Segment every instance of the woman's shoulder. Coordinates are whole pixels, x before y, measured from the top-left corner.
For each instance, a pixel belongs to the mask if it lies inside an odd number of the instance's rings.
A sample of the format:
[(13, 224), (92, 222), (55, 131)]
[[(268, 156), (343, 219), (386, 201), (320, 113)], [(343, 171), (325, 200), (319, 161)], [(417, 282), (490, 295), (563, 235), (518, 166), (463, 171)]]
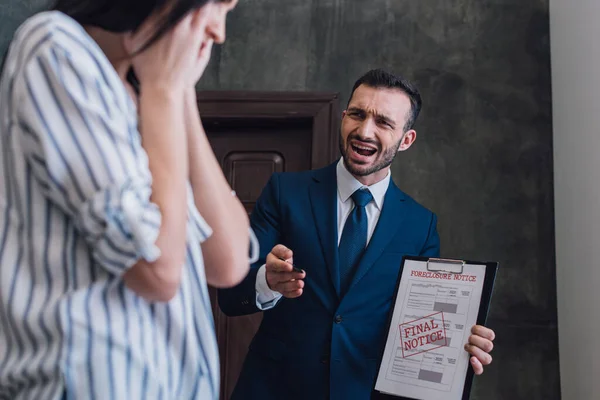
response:
[(17, 30), (11, 42), (7, 58), (7, 64), (12, 64), (14, 74), (22, 70), (32, 63), (41, 60), (46, 61), (51, 65), (61, 60), (70, 62), (69, 68), (75, 65), (83, 68), (88, 74), (99, 75), (105, 75), (112, 68), (103, 52), (80, 24), (70, 17), (60, 11), (45, 11), (37, 14), (26, 20)]
[(75, 45), (80, 46), (91, 47), (93, 42), (85, 30), (76, 21), (64, 14), (58, 11), (44, 11), (36, 14), (24, 21), (17, 30), (11, 43), (11, 50), (15, 49), (23, 56), (27, 57), (29, 55), (47, 47), (60, 47), (67, 50)]
[(66, 85), (70, 82), (75, 83), (74, 87), (93, 88), (101, 91), (107, 96), (112, 96), (109, 101), (124, 106), (130, 100), (116, 72), (98, 45), (80, 24), (70, 17), (58, 11), (47, 11), (36, 14), (25, 21), (17, 30), (11, 42), (2, 73), (2, 80), (10, 83), (11, 90), (4, 92), (4, 96), (20, 96), (28, 90), (29, 83), (34, 80), (39, 84), (45, 82), (48, 86)]
[(9, 75), (16, 77), (29, 68), (37, 69), (40, 62), (51, 69), (59, 68), (65, 70), (75, 69), (91, 78), (101, 78), (103, 83), (109, 81), (106, 77), (115, 72), (102, 51), (81, 25), (70, 17), (60, 11), (45, 11), (37, 14), (26, 20), (17, 30), (11, 42), (6, 62)]

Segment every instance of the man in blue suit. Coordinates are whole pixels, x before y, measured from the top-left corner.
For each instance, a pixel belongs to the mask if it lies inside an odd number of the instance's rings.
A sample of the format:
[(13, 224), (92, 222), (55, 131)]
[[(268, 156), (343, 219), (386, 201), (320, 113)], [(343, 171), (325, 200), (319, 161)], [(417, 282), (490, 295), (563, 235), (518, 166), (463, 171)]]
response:
[[(219, 291), (219, 304), (224, 313), (231, 316), (245, 315), (265, 310), (262, 323), (252, 342), (232, 399), (278, 400), (283, 399), (368, 399), (375, 379), (378, 360), (386, 336), (386, 324), (403, 255), (438, 257), (440, 250), (436, 216), (400, 190), (391, 179), (390, 165), (398, 152), (407, 150), (417, 138), (413, 127), (421, 106), (421, 98), (417, 90), (409, 81), (381, 70), (372, 70), (359, 79), (354, 86), (347, 109), (343, 114), (340, 142), (341, 160), (327, 167), (314, 171), (274, 174), (260, 196), (251, 217), (251, 223), (260, 243), (261, 257), (241, 284), (234, 288)], [(471, 364), (478, 375), (489, 362), (494, 332), (477, 325), (464, 349), (472, 355)]]

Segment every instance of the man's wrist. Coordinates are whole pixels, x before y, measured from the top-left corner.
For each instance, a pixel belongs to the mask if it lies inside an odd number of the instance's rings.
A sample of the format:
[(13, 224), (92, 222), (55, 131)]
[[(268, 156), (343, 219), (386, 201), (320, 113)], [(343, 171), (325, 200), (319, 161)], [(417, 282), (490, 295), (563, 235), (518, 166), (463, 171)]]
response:
[(266, 287), (270, 290), (274, 292), (277, 292), (271, 286), (268, 279), (268, 275), (266, 269), (266, 264), (265, 266), (264, 277), (264, 281), (266, 285)]
[(257, 272), (255, 288), (256, 290), (256, 304), (257, 308), (264, 311), (274, 307), (279, 301), (282, 297), (282, 294), (269, 288), (266, 279), (266, 266), (262, 265)]
[(276, 297), (281, 296), (281, 293), (277, 291), (272, 289), (268, 283), (266, 276), (266, 265), (262, 265), (259, 269), (256, 276), (256, 282), (255, 287), (257, 292), (263, 297)]

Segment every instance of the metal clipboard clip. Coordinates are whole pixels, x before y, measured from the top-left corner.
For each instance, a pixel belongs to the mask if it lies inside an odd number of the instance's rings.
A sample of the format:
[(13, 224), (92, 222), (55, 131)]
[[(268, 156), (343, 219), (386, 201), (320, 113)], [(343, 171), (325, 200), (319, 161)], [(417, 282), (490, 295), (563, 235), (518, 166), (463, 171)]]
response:
[[(426, 267), (428, 271), (437, 272), (443, 272), (455, 274), (462, 274), (464, 269), (465, 261), (461, 260), (457, 260), (436, 258), (429, 258), (427, 262), (427, 266)], [(440, 264), (445, 265), (439, 268), (430, 266), (433, 264)], [(454, 268), (447, 269), (449, 265), (452, 265)]]

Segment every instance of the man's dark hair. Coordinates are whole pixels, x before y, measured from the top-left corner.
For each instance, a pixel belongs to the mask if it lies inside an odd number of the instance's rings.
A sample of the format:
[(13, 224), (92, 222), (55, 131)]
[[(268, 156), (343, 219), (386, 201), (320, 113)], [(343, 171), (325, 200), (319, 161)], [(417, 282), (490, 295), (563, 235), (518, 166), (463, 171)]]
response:
[(139, 51), (143, 50), (158, 40), (190, 12), (212, 2), (227, 2), (231, 0), (57, 0), (53, 8), (64, 13), (72, 18), (82, 25), (91, 25), (111, 32), (120, 33), (131, 31), (135, 32), (152, 13), (162, 10), (170, 5), (170, 11), (166, 13), (153, 35)]
[(404, 127), (404, 131), (412, 129), (420, 112), (422, 104), (421, 96), (418, 90), (410, 81), (399, 75), (395, 75), (381, 69), (374, 69), (369, 71), (357, 80), (352, 90), (349, 103), (355, 91), (359, 86), (364, 85), (373, 88), (382, 88), (397, 89), (402, 91), (409, 97), (411, 105), (411, 110)]

